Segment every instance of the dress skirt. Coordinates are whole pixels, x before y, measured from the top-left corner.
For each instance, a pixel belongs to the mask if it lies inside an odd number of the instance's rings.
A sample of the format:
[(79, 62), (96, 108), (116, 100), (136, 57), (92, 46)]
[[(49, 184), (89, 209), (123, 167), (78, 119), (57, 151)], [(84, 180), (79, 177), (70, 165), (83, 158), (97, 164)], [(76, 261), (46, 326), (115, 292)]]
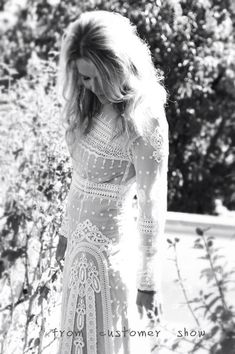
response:
[[(144, 353), (148, 353), (147, 348), (149, 344), (145, 339), (138, 339), (134, 331), (140, 328), (135, 299), (136, 294), (135, 279), (135, 272), (134, 245), (128, 250), (123, 238), (123, 227), (121, 223), (124, 207), (124, 203), (117, 203), (116, 198), (110, 199), (102, 198), (93, 192), (90, 196), (88, 185), (85, 191), (80, 189), (82, 180), (79, 176), (75, 176), (69, 192), (67, 207), (67, 246), (63, 274), (63, 286), (61, 316), (61, 334), (58, 354), (135, 354), (134, 346), (143, 347)], [(117, 191), (112, 191), (114, 197)]]

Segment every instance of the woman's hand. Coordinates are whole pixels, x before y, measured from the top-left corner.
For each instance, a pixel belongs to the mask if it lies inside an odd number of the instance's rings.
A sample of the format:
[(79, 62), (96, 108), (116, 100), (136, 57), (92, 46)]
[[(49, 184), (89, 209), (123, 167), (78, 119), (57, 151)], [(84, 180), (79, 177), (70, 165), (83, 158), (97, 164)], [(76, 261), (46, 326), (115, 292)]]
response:
[(141, 320), (143, 318), (143, 314), (144, 310), (146, 311), (147, 315), (147, 317), (153, 320), (158, 316), (159, 312), (159, 310), (156, 301), (156, 295), (157, 294), (138, 291), (137, 294), (136, 303)]
[(62, 268), (61, 264), (61, 260), (65, 259), (64, 258), (65, 253), (67, 246), (67, 238), (63, 237), (65, 236), (59, 235), (59, 240), (56, 251), (56, 255), (55, 256), (56, 260), (58, 263), (60, 267), (61, 268)]

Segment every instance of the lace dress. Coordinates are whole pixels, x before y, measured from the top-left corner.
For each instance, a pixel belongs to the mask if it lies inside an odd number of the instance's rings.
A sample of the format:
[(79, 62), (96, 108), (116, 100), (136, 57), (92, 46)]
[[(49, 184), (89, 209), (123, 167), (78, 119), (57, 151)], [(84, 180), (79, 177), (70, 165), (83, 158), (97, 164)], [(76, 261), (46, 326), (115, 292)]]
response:
[[(123, 135), (116, 136), (117, 129), (114, 119), (104, 115), (97, 116), (91, 131), (86, 135), (81, 137), (68, 147), (72, 160), (73, 170), (72, 181), (67, 199), (66, 212), (60, 232), (68, 239), (63, 274), (63, 285), (61, 323), (61, 331), (59, 354), (135, 354), (134, 343), (143, 344), (147, 354), (146, 338), (137, 339), (138, 335), (130, 332), (131, 328), (136, 331), (137, 306), (135, 305), (137, 290), (153, 290), (159, 291), (161, 257), (160, 252), (163, 236), (166, 208), (168, 141), (166, 120), (161, 121), (157, 119), (152, 120), (151, 134), (143, 139), (134, 128), (128, 138)], [(126, 213), (136, 191), (138, 198), (138, 207), (137, 228), (132, 227), (125, 232), (125, 221), (131, 225), (131, 220)], [(124, 242), (129, 239), (129, 246)]]

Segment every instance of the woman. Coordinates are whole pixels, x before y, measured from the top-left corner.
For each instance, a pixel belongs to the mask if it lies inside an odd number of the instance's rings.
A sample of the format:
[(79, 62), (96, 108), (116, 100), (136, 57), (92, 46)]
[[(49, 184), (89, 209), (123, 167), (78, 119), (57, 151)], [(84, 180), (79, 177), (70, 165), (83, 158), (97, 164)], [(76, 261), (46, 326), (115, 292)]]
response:
[[(125, 249), (125, 240), (131, 237), (131, 248), (137, 244), (137, 235), (133, 232), (128, 234), (124, 232), (124, 221), (128, 203), (135, 193), (135, 181), (137, 186), (138, 208), (138, 245), (139, 255), (136, 262), (136, 293), (135, 312), (139, 311), (140, 317), (146, 315), (153, 320), (159, 310), (160, 295), (159, 291), (160, 253), (163, 236), (166, 208), (167, 182), (168, 130), (164, 109), (166, 93), (154, 68), (148, 47), (138, 36), (135, 29), (126, 18), (118, 14), (104, 11), (85, 12), (70, 25), (62, 41), (60, 61), (60, 77), (59, 86), (63, 88), (64, 106), (64, 115), (67, 125), (66, 140), (73, 164), (73, 176), (68, 198), (66, 212), (56, 253), (56, 259), (60, 262), (65, 255), (63, 278), (62, 320), (62, 333), (59, 354), (82, 353), (92, 354), (134, 353), (133, 342), (137, 343), (137, 337), (129, 332), (131, 320), (131, 278), (126, 277), (130, 263), (134, 262), (132, 249)], [(147, 353), (147, 338), (141, 340)]]

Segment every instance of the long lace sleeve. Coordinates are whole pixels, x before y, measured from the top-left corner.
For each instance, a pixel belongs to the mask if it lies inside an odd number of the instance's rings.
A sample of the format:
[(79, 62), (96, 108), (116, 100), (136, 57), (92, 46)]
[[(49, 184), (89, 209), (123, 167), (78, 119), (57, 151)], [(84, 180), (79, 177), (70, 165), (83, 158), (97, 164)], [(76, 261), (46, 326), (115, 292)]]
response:
[(158, 290), (161, 270), (161, 244), (163, 239), (167, 205), (167, 180), (168, 158), (168, 125), (164, 116), (164, 121), (152, 120), (151, 132), (144, 138), (139, 136), (132, 144), (131, 150), (136, 173), (136, 177), (138, 204), (138, 219), (137, 223), (140, 238), (139, 245), (140, 258), (138, 260), (139, 269), (137, 271), (137, 288), (141, 290)]

